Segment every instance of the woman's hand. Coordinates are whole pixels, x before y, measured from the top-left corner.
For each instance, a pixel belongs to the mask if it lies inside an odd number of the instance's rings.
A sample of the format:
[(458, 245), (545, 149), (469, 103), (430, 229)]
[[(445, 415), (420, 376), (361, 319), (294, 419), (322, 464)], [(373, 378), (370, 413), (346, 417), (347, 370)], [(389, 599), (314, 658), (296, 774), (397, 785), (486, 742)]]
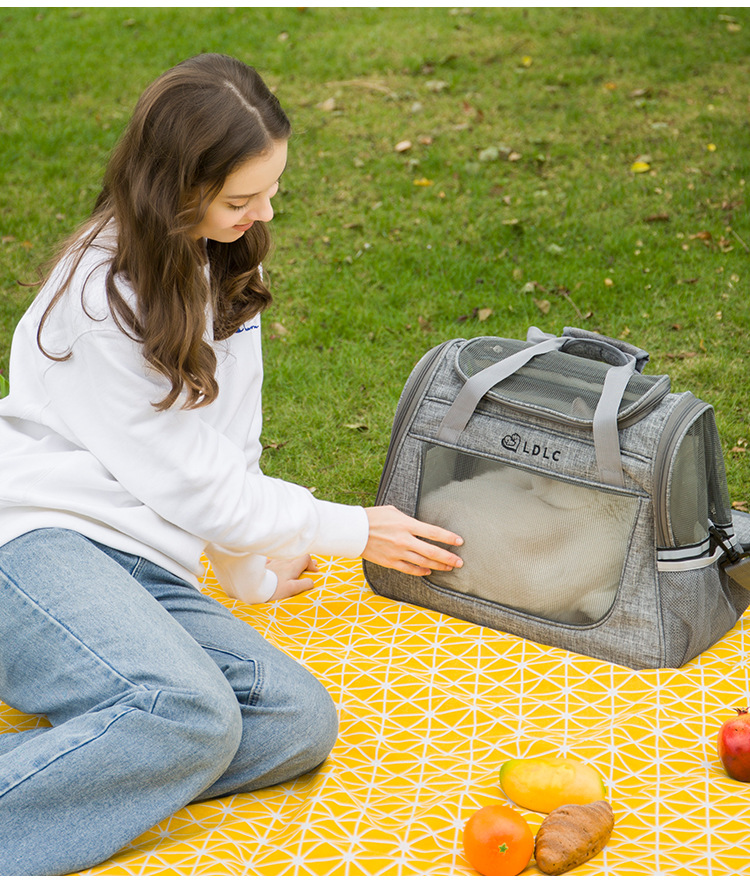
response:
[(431, 543), (438, 542), (453, 546), (463, 545), (463, 539), (455, 534), (440, 527), (423, 523), (402, 513), (393, 506), (379, 506), (366, 509), (370, 526), (369, 539), (362, 556), (369, 561), (410, 575), (427, 576), (434, 570), (447, 571), (463, 566), (462, 560), (454, 553)]
[(270, 599), (272, 601), (279, 600), (293, 596), (312, 588), (314, 584), (312, 578), (301, 578), (305, 572), (318, 573), (319, 569), (313, 559), (308, 554), (288, 560), (268, 560), (266, 567), (277, 575), (278, 582), (276, 590)]

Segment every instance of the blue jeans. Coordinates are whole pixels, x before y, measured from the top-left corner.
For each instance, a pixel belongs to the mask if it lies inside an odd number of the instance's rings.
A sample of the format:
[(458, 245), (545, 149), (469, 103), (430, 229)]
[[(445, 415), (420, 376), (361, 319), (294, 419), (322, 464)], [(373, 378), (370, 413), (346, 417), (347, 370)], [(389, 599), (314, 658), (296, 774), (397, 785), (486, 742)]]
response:
[(153, 563), (96, 544), (70, 530), (47, 529), (30, 532), (0, 548), (0, 698), (23, 712), (46, 715), (53, 727), (0, 735), (0, 875), (60, 875), (99, 864), (163, 818), (191, 802), (268, 786), (308, 772), (325, 760), (337, 736), (335, 704), (318, 680), (217, 602)]

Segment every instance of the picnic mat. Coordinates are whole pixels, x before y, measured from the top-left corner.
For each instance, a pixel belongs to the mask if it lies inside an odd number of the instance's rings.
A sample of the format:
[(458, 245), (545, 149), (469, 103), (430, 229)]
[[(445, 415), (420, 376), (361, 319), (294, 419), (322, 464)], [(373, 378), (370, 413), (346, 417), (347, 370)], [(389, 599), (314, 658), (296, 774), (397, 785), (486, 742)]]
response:
[[(720, 723), (749, 702), (747, 618), (713, 648), (679, 670), (635, 671), (540, 645), (373, 595), (366, 585), (359, 561), (324, 560), (313, 591), (277, 604), (250, 606), (225, 598), (208, 572), (204, 588), (324, 681), (340, 710), (340, 737), (328, 761), (315, 773), (281, 786), (186, 807), (90, 873), (126, 875), (476, 875), (463, 856), (460, 836), (465, 821), (482, 805), (507, 802), (498, 785), (498, 770), (505, 759), (554, 753), (593, 764), (604, 777), (617, 823), (606, 850), (570, 875), (739, 875), (750, 872), (747, 809), (750, 786), (729, 780), (716, 757), (715, 740)], [(10, 730), (40, 723), (2, 706), (0, 723)], [(521, 810), (535, 832), (544, 816)], [(524, 875), (541, 875), (532, 862)]]

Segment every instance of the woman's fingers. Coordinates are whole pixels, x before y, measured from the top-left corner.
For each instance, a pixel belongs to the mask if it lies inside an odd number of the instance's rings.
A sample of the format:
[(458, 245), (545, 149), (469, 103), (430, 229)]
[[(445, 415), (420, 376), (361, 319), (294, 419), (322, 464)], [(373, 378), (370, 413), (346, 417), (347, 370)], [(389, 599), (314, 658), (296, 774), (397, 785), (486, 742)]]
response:
[(423, 538), (434, 542), (438, 542), (452, 546), (459, 546), (463, 544), (463, 539), (456, 534), (443, 528), (411, 519), (414, 521), (416, 534)]
[(278, 581), (276, 589), (270, 600), (278, 600), (293, 596), (311, 589), (314, 585), (313, 579), (304, 576), (305, 573), (318, 573), (319, 569), (315, 561), (308, 554), (288, 560), (272, 560), (267, 563), (267, 568), (276, 573)]
[(412, 575), (424, 576), (433, 570), (449, 570), (462, 566), (462, 559), (453, 552), (431, 542), (439, 542), (456, 547), (463, 544), (463, 539), (456, 534), (435, 525), (427, 524), (404, 514), (392, 506), (367, 508), (370, 531), (368, 542), (362, 557), (372, 562)]

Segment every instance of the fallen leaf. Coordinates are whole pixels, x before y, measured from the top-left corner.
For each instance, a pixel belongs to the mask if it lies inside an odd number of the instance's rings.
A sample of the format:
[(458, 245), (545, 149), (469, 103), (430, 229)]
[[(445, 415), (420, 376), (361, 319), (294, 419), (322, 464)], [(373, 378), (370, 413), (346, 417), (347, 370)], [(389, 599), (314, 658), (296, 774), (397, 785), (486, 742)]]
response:
[(531, 281), (526, 283), (521, 290), (521, 293), (531, 294), (538, 290), (545, 292), (546, 290), (542, 285), (535, 281)]
[(608, 277), (604, 279), (604, 285), (608, 287), (612, 287), (614, 285), (614, 281), (610, 278)]
[(618, 88), (616, 83), (612, 82), (608, 82), (604, 84), (604, 88), (607, 90), (612, 91), (616, 90)]
[(542, 314), (547, 315), (551, 309), (551, 305), (550, 301), (546, 300), (539, 300), (534, 298), (533, 302), (537, 307)]
[(15, 237), (11, 235), (7, 235), (2, 237), (2, 244), (9, 244), (16, 241)]
[(732, 509), (743, 512), (748, 512), (748, 501), (733, 501), (732, 504)]
[(369, 427), (365, 424), (361, 423), (355, 423), (351, 424), (344, 424), (344, 428), (361, 432), (367, 431)]
[(508, 161), (513, 162), (519, 161), (522, 157), (522, 154), (518, 153), (519, 152), (512, 151), (508, 156)]
[(731, 448), (730, 452), (733, 453), (747, 453), (747, 447), (736, 446), (732, 448)]
[(432, 144), (433, 140), (432, 136), (426, 135), (422, 135), (418, 137), (418, 142), (422, 145), (428, 146)]
[(273, 322), (271, 325), (271, 329), (273, 333), (279, 336), (283, 336), (289, 333), (287, 330), (281, 323), (277, 322)]
[(693, 240), (711, 241), (713, 237), (710, 231), (701, 231), (691, 235), (688, 237)]
[(405, 152), (411, 149), (413, 145), (410, 140), (402, 140), (395, 145), (394, 150), (400, 153)]
[(670, 215), (667, 213), (659, 213), (647, 217), (643, 220), (647, 223), (664, 222), (670, 221)]
[(270, 442), (262, 447), (264, 450), (271, 449), (277, 450), (283, 448), (289, 442)]
[(678, 353), (666, 353), (665, 357), (671, 360), (682, 360), (697, 357), (697, 352), (680, 352)]
[(323, 111), (330, 112), (336, 109), (336, 103), (335, 98), (331, 97), (316, 105), (316, 108)]
[(529, 68), (533, 65), (533, 60), (531, 56), (526, 55), (521, 58), (521, 65), (525, 68)]
[(414, 186), (424, 187), (428, 187), (433, 185), (433, 181), (424, 177), (413, 181)]
[(477, 311), (477, 317), (479, 321), (484, 322), (493, 314), (493, 310), (490, 308), (482, 308)]
[(494, 146), (491, 146), (480, 151), (478, 158), (480, 162), (488, 162), (495, 161), (500, 157), (500, 152), (498, 148)]
[(422, 315), (418, 315), (418, 323), (422, 331), (427, 332), (431, 331), (432, 327), (430, 321)]
[(430, 80), (425, 83), (425, 87), (430, 91), (435, 92), (440, 92), (448, 88), (449, 84), (445, 81), (441, 80)]
[(651, 168), (650, 164), (644, 161), (635, 161), (631, 166), (631, 172), (638, 174), (648, 172)]

